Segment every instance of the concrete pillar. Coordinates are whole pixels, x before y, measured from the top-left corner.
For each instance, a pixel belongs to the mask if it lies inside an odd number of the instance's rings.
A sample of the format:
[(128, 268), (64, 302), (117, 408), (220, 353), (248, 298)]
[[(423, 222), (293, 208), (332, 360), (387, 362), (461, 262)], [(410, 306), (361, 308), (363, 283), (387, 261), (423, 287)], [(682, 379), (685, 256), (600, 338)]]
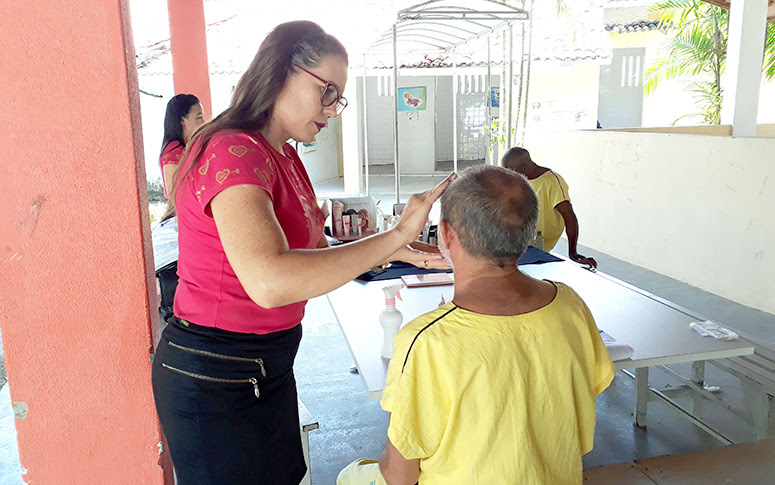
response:
[(27, 415), (16, 421), (20, 459), (26, 484), (69, 483), (163, 484), (159, 452), (160, 432), (151, 389), (151, 328), (158, 320), (141, 132), (140, 104), (127, 0), (70, 0), (65, 4), (51, 0), (5, 0), (0, 17), (0, 144), (3, 154), (0, 175), (0, 317), (11, 398)]
[(196, 95), (200, 100), (203, 106), (205, 119), (210, 120), (212, 116), (206, 34), (203, 0), (167, 0), (169, 14), (170, 34), (170, 41), (173, 69), (173, 80), (176, 94), (187, 93)]
[(757, 117), (762, 68), (768, 0), (732, 0), (730, 10), (723, 106), (721, 116), (721, 124), (732, 124), (732, 136), (749, 137), (756, 136)]

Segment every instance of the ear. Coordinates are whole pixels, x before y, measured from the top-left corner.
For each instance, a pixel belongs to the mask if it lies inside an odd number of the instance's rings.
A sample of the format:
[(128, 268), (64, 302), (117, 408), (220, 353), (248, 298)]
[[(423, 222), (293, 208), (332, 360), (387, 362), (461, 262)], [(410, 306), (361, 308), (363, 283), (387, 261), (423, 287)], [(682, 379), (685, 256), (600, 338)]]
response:
[(448, 251), (452, 245), (457, 245), (457, 235), (452, 226), (445, 220), (440, 220), (438, 226), (438, 230), (445, 245)]

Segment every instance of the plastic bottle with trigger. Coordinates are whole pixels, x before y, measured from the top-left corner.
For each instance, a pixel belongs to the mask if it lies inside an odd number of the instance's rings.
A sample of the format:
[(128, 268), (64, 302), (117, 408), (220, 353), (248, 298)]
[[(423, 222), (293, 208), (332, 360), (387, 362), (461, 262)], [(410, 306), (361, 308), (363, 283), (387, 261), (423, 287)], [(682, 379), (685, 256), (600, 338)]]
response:
[(538, 249), (542, 251), (544, 250), (544, 239), (541, 231), (537, 231), (536, 234), (535, 238), (532, 245)]
[(392, 358), (394, 339), (401, 325), (403, 318), (402, 314), (395, 306), (395, 298), (401, 299), (399, 292), (403, 285), (399, 283), (389, 286), (383, 287), (383, 291), (385, 295), (385, 309), (380, 313), (379, 320), (383, 328), (383, 343), (381, 353), (382, 357), (388, 359)]

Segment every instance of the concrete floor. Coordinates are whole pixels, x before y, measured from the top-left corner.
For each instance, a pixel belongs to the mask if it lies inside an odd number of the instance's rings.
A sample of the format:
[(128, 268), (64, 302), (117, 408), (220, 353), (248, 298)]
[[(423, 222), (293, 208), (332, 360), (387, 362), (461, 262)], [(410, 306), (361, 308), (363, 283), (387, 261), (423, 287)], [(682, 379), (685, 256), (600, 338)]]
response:
[[(378, 457), (386, 443), (387, 417), (376, 402), (368, 399), (359, 376), (347, 371), (352, 363), (349, 351), (326, 298), (320, 297), (310, 300), (304, 321), (304, 336), (295, 367), (299, 395), (320, 424), (320, 429), (310, 432), (312, 483), (318, 485), (331, 485), (342, 468), (358, 457)], [(659, 403), (649, 404), (648, 430), (637, 429), (631, 424), (635, 398), (633, 382), (619, 372), (612, 385), (597, 399), (598, 418), (594, 450), (584, 457), (584, 465), (590, 467), (663, 455), (717, 448), (720, 443)], [(596, 258), (602, 271), (775, 346), (775, 316), (737, 304), (672, 279), (580, 246), (581, 253)], [(18, 485), (22, 482), (9, 389), (7, 384), (0, 391), (0, 485)], [(705, 407), (705, 417), (734, 439), (740, 441), (752, 441), (754, 437), (749, 425), (709, 403)], [(738, 381), (713, 367), (707, 366), (707, 384), (721, 386), (723, 398), (742, 407), (742, 394)], [(441, 180), (443, 176), (402, 177), (402, 201), (412, 193), (424, 190)], [(393, 180), (391, 176), (371, 176), (372, 196), (392, 201)], [(315, 185), (320, 197), (341, 195), (343, 184), (341, 178)], [(651, 385), (661, 387), (677, 383), (657, 371), (651, 371)], [(561, 240), (555, 251), (566, 255), (565, 241)], [(689, 366), (675, 366), (685, 376), (690, 374)]]

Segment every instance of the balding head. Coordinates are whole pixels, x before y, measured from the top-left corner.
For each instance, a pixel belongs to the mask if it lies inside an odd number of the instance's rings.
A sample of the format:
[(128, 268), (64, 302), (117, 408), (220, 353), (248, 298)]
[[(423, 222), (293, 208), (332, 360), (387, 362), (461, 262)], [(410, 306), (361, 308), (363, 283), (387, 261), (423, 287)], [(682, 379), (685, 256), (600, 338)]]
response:
[(538, 213), (538, 203), (536, 195), (524, 176), (502, 168), (484, 165), (470, 168), (451, 184), (441, 197), (441, 219), (450, 224), (456, 233), (464, 250), (471, 255), (488, 260), (498, 265), (516, 263), (520, 255), (525, 252), (529, 243), (534, 239)]
[(533, 163), (529, 153), (526, 149), (519, 147), (513, 147), (506, 152), (502, 158), (501, 164), (505, 168), (524, 174), (528, 166)]

